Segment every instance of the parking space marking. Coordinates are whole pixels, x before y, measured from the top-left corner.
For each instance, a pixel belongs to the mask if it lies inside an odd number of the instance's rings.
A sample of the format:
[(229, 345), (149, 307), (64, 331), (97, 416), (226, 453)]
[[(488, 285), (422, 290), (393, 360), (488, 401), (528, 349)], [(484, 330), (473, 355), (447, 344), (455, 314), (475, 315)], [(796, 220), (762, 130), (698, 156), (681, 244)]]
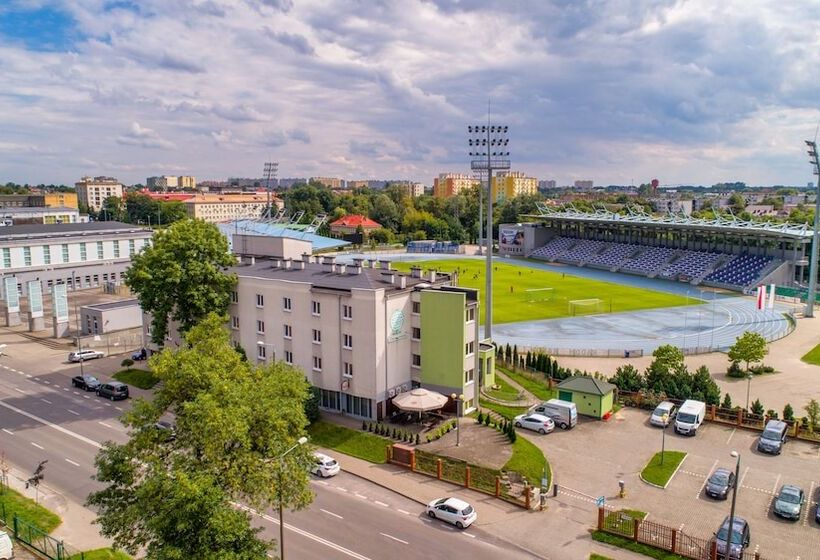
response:
[(43, 383), (46, 384), (50, 384), (50, 381), (46, 380), (43, 380)]
[(79, 395), (81, 394), (77, 391), (73, 391), (73, 394), (78, 395)]
[(320, 508), (320, 511), (337, 518), (339, 519), (343, 519), (343, 517), (342, 516), (332, 512), (325, 509)]
[(390, 506), (386, 503), (376, 500), (375, 499), (375, 503), (378, 505), (385, 507), (389, 507)]
[(30, 442), (32, 446), (33, 446), (41, 450), (44, 450), (44, 447), (34, 442)]
[(384, 536), (395, 541), (405, 544), (405, 545), (409, 544), (408, 542), (388, 534), (381, 532), (380, 531), (380, 535)]
[(26, 391), (20, 389), (16, 387), (15, 386), (15, 390), (20, 393), (25, 394), (27, 394)]
[(65, 461), (68, 462), (68, 463), (78, 467), (80, 466), (79, 463), (76, 462), (70, 459), (66, 458), (65, 457)]
[(778, 485), (782, 475), (778, 474), (777, 478), (773, 487), (770, 498), (767, 502), (766, 509), (764, 512), (764, 515), (768, 516), (769, 511), (771, 511), (773, 502), (775, 498)]
[(811, 481), (810, 486), (808, 497), (808, 507), (806, 507), (806, 514), (802, 522), (803, 526), (807, 526), (808, 520), (810, 516), (810, 510), (812, 510), (813, 498), (815, 484), (814, 481)]
[(67, 392), (68, 390), (69, 392), (69, 389), (64, 387), (63, 390)]
[(742, 488), (743, 484), (743, 483), (750, 469), (751, 468), (747, 466), (739, 482), (739, 484)]
[(120, 406), (115, 406), (116, 409), (120, 411), (123, 411), (123, 408), (119, 407)]
[(470, 534), (465, 532), (466, 533), (462, 533), (462, 535), (467, 536), (465, 537), (475, 538), (475, 535)]
[(726, 445), (728, 445), (736, 432), (736, 428), (733, 428), (731, 432), (728, 438), (727, 437)]
[(41, 398), (40, 400), (45, 403), (48, 404), (53, 404), (52, 402), (44, 398)]
[(367, 496), (358, 493), (354, 493), (355, 496), (361, 499), (367, 500), (368, 499)]
[[(710, 475), (708, 475), (704, 477), (704, 481), (703, 482), (700, 486), (696, 495), (696, 499), (700, 500), (700, 495), (702, 494), (706, 485), (708, 481), (708, 476)], [(712, 465), (709, 470), (709, 474), (711, 474), (714, 470), (718, 463), (718, 462), (717, 458)]]
[(77, 412), (70, 409), (66, 409), (68, 412), (78, 416), (81, 414)]
[(1, 428), (3, 429), (1, 430), (9, 435), (14, 435), (14, 433), (9, 430), (5, 428)]
[(99, 424), (107, 428), (113, 428), (112, 426), (104, 422), (100, 421), (98, 421), (98, 425)]
[(343, 492), (347, 492), (349, 491), (345, 488), (341, 487), (337, 487), (337, 489)]
[(410, 512), (406, 511), (402, 509), (397, 509), (398, 512), (407, 515), (411, 515)]
[(314, 482), (318, 484), (321, 484), (327, 486), (329, 485), (329, 483), (325, 481), (321, 480), (315, 480)]

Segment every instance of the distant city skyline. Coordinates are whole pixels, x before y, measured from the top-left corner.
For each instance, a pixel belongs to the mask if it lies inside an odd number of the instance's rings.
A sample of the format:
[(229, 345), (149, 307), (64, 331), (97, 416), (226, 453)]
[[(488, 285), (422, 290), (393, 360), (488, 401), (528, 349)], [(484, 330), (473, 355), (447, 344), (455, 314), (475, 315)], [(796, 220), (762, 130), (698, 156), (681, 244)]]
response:
[(0, 76), (1, 80), (0, 182), (72, 184), (82, 176), (112, 175), (127, 184), (144, 183), (147, 176), (192, 175), (203, 180), (261, 175), (264, 161), (279, 161), (279, 177), (401, 178), (430, 185), (440, 173), (470, 173), (466, 142), (466, 125), (486, 122), (488, 97), (492, 104), (492, 121), (509, 125), (513, 168), (560, 186), (591, 178), (596, 185), (638, 185), (657, 177), (662, 184), (703, 184), (742, 181), (750, 185), (805, 185), (813, 179), (802, 140), (813, 138), (820, 118), (820, 85), (812, 70), (820, 67), (820, 11), (813, 2), (628, 0), (601, 3), (525, 0), (507, 5), (483, 0), (393, 0), (377, 4), (278, 0), (42, 0), (8, 0), (0, 5)]

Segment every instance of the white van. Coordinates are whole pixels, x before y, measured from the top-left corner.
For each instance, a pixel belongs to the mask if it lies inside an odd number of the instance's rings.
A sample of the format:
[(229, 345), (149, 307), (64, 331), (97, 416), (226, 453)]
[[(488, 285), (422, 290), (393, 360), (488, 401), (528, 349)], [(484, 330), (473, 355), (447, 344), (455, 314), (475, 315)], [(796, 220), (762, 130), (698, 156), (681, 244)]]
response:
[(6, 532), (0, 531), (0, 560), (8, 560), (14, 558), (12, 540)]
[(552, 419), (556, 425), (565, 430), (574, 427), (577, 423), (577, 408), (575, 403), (565, 401), (557, 399), (552, 399), (532, 408), (529, 412), (543, 415)]
[(679, 409), (676, 416), (674, 426), (677, 433), (684, 435), (696, 435), (697, 430), (705, 419), (706, 407), (704, 402), (693, 400), (686, 400)]

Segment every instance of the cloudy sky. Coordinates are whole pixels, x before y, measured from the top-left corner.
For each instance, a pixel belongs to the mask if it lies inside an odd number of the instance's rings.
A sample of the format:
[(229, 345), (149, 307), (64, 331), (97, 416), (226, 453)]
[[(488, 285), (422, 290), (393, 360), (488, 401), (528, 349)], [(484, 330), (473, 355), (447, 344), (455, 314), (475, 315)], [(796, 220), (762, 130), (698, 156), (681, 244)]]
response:
[(191, 174), (200, 179), (261, 175), (264, 161), (279, 161), (281, 177), (407, 178), (429, 183), (441, 171), (468, 172), (466, 125), (485, 121), (489, 98), (494, 121), (510, 125), (513, 168), (562, 184), (591, 177), (598, 184), (635, 184), (657, 177), (663, 185), (743, 180), (750, 184), (804, 184), (813, 179), (802, 140), (813, 137), (820, 117), (820, 0), (693, 0), (534, 0), (530, 1), (446, 0), (0, 0), (0, 181), (71, 183), (84, 174), (109, 174), (131, 184), (157, 174)]

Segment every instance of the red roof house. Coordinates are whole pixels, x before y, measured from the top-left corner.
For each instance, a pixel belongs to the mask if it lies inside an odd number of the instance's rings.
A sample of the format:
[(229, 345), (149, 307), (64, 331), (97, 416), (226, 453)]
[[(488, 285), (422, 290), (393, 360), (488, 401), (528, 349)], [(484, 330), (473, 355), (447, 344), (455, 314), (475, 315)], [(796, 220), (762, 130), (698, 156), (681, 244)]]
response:
[(382, 228), (381, 224), (365, 216), (357, 214), (343, 216), (330, 224), (331, 233), (335, 235), (348, 235), (357, 233), (360, 226), (365, 234), (369, 231)]

